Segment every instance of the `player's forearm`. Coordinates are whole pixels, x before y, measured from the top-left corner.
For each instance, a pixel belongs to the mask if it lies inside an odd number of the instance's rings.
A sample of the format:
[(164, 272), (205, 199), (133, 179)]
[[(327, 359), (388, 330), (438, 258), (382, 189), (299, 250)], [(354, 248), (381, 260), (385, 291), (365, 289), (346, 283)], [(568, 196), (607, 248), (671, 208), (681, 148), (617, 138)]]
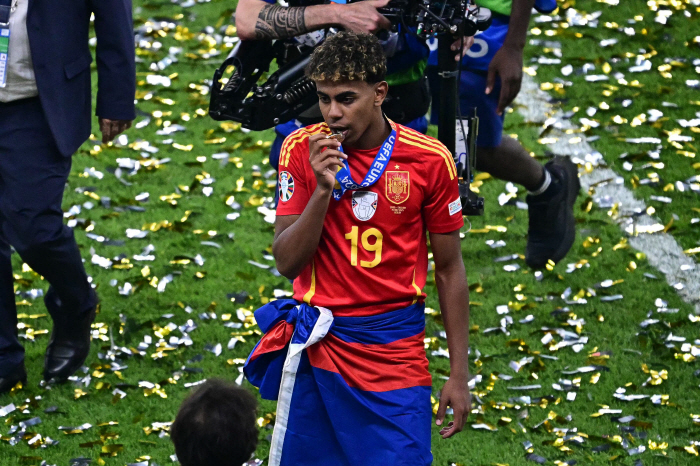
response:
[(338, 24), (338, 15), (337, 11), (338, 5), (334, 4), (299, 7), (283, 7), (279, 5), (268, 4), (263, 1), (240, 1), (236, 13), (236, 21), (237, 33), (240, 38), (246, 40), (269, 40), (293, 37), (302, 34)]
[(518, 49), (522, 51), (526, 43), (526, 38), (532, 9), (534, 6), (534, 0), (513, 0), (511, 14), (506, 37), (504, 41), (503, 47), (510, 47)]
[(445, 328), (450, 356), (451, 376), (458, 377), (468, 377), (469, 319), (469, 292), (464, 265), (460, 257), (458, 261), (454, 261), (446, 267), (436, 269), (435, 276), (443, 320)]
[(291, 226), (287, 228), (273, 241), (273, 253), (278, 271), (288, 279), (295, 279), (309, 263), (316, 252), (320, 239), (331, 193), (316, 188), (302, 214)]

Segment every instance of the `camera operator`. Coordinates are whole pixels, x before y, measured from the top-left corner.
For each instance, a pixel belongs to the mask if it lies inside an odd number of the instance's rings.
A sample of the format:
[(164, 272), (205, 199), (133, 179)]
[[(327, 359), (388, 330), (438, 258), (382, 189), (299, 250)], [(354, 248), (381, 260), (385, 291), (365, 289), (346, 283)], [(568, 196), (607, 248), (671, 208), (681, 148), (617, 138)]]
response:
[[(557, 157), (543, 166), (528, 154), (517, 140), (502, 134), (504, 111), (517, 95), (521, 86), (523, 62), (523, 52), (532, 7), (545, 13), (556, 9), (556, 0), (476, 0), (476, 4), (492, 10), (492, 24), (487, 30), (475, 37), (473, 46), (461, 61), (461, 78), (459, 89), (461, 115), (468, 116), (476, 108), (479, 119), (476, 165), (477, 170), (486, 172), (497, 178), (524, 186), (528, 191), (529, 223), (526, 262), (531, 268), (543, 268), (549, 260), (557, 262), (567, 254), (575, 239), (575, 223), (573, 205), (580, 188), (576, 167), (567, 157)], [(438, 88), (436, 52), (430, 55), (428, 73), (433, 91)], [(432, 121), (436, 122), (437, 99), (433, 100)]]
[[(235, 16), (238, 36), (244, 40), (267, 40), (292, 38), (307, 44), (317, 44), (323, 37), (323, 29), (337, 27), (360, 33), (376, 33), (391, 28), (390, 21), (377, 11), (388, 4), (390, 0), (369, 0), (350, 3), (340, 2), (325, 3), (321, 0), (290, 0), (288, 8), (277, 4), (274, 0), (239, 0)], [(391, 89), (382, 107), (388, 118), (422, 133), (427, 132), (427, 114), (430, 104), (430, 96), (425, 75), (429, 50), (425, 42), (412, 35), (392, 33), (381, 42), (388, 59), (387, 81)], [(270, 150), (270, 164), (277, 170), (281, 147), (285, 137), (301, 127), (323, 121), (319, 107), (315, 105), (294, 120), (275, 127), (277, 136)], [(459, 60), (472, 43), (472, 37), (456, 40), (451, 49), (457, 51), (461, 45), (463, 51), (454, 58)]]

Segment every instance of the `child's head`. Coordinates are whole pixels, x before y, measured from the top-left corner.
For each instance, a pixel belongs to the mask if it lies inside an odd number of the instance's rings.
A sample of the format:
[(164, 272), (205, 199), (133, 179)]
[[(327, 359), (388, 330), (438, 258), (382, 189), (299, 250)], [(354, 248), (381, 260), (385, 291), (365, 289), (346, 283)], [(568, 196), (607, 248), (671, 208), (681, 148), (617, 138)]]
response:
[(245, 389), (221, 380), (214, 379), (206, 382), (186, 398), (179, 410), (170, 432), (178, 459), (182, 466), (240, 466), (249, 460), (256, 447), (258, 439), (258, 431), (256, 425), (256, 411), (257, 403), (255, 397)]

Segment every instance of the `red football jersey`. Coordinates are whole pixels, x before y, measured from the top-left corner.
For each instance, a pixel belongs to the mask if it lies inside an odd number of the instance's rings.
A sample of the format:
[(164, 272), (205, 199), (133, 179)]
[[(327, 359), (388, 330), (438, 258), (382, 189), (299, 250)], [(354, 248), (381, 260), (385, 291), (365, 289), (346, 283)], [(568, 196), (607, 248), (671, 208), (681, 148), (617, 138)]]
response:
[[(428, 267), (427, 232), (447, 233), (460, 229), (463, 225), (455, 164), (449, 151), (438, 141), (401, 125), (396, 125), (397, 137), (387, 169), (373, 186), (354, 191), (347, 190), (338, 202), (331, 197), (318, 248), (312, 260), (293, 282), (294, 299), (330, 309), (337, 316), (357, 316), (378, 314), (401, 308), (425, 299), (424, 289)], [(317, 185), (309, 159), (309, 135), (330, 132), (325, 122), (296, 130), (285, 139), (280, 154), (278, 215), (301, 215)], [(356, 183), (361, 183), (380, 149), (360, 150), (345, 148), (352, 177)]]

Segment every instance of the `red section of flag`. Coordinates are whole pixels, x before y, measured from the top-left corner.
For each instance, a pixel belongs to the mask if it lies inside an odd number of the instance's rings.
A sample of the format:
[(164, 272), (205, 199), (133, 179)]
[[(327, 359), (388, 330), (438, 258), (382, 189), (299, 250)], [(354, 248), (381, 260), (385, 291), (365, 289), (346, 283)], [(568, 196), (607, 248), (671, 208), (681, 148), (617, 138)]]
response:
[(366, 344), (346, 342), (331, 334), (327, 335), (321, 342), (308, 348), (307, 352), (311, 366), (340, 374), (349, 386), (367, 391), (381, 392), (419, 386), (431, 386), (432, 381), (428, 369), (428, 364), (423, 343), (425, 331), (416, 335), (386, 344)]

